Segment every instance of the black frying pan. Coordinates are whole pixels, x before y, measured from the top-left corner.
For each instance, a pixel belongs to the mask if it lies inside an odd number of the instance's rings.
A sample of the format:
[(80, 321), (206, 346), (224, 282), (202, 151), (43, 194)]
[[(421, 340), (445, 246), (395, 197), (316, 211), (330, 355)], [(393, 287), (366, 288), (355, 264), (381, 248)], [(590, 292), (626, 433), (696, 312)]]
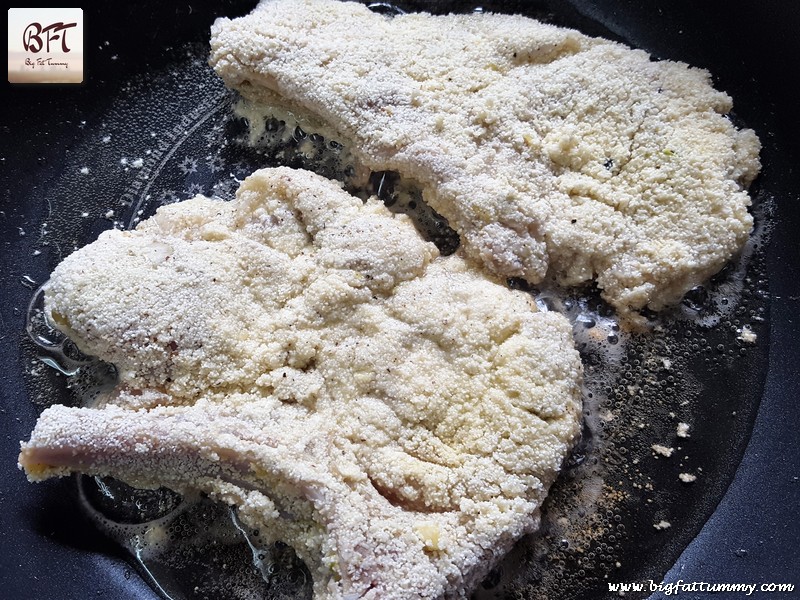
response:
[[(800, 373), (795, 345), (798, 336), (798, 226), (798, 120), (795, 113), (800, 96), (792, 83), (800, 53), (800, 10), (785, 2), (691, 3), (660, 0), (646, 4), (620, 0), (592, 3), (578, 0), (481, 3), (416, 1), (399, 3), (407, 9), (466, 10), (480, 4), (488, 10), (521, 12), (644, 48), (658, 57), (681, 60), (711, 70), (717, 86), (733, 95), (737, 121), (756, 130), (764, 145), (762, 174), (753, 191), (766, 213), (759, 218), (773, 225), (769, 241), (751, 264), (748, 306), (769, 318), (759, 330), (759, 344), (745, 356), (713, 368), (706, 367), (702, 346), (690, 363), (704, 385), (698, 417), (705, 435), (689, 441), (695, 466), (703, 466), (706, 484), (677, 488), (667, 467), (653, 469), (658, 508), (648, 512), (634, 497), (619, 506), (627, 530), (611, 554), (622, 563), (605, 581), (572, 554), (565, 554), (572, 577), (560, 587), (544, 576), (538, 585), (552, 598), (619, 597), (608, 592), (607, 582), (667, 582), (800, 583), (796, 510), (800, 503), (800, 450), (798, 446)], [(193, 185), (212, 186), (180, 168), (178, 147), (185, 151), (228, 107), (223, 103), (204, 104), (184, 126), (179, 119), (197, 105), (196, 83), (213, 18), (248, 13), (253, 3), (225, 2), (211, 8), (189, 5), (117, 6), (86, 10), (86, 83), (76, 87), (4, 87), (1, 167), (4, 194), (0, 222), (2, 291), (0, 353), (6, 367), (1, 380), (5, 427), (0, 460), (5, 477), (0, 496), (0, 594), (11, 599), (158, 598), (116, 545), (99, 533), (78, 506), (75, 482), (71, 478), (32, 486), (15, 467), (19, 440), (27, 438), (39, 411), (51, 398), (39, 398), (42, 389), (55, 399), (67, 398), (63, 378), (36, 362), (36, 350), (24, 335), (25, 310), (36, 286), (74, 245), (86, 244), (113, 223), (102, 213), (127, 193), (144, 195), (143, 184), (135, 184), (136, 172), (118, 162), (152, 146), (151, 132), (164, 141), (162, 168), (150, 191), (168, 201)], [(532, 548), (553, 546), (554, 540), (527, 540), (508, 565), (528, 569), (522, 592), (535, 590), (542, 571), (523, 566), (539, 560)], [(676, 526), (664, 532), (652, 529), (652, 519), (667, 507)], [(97, 145), (105, 130), (112, 134), (113, 146)], [(91, 179), (78, 177), (76, 167), (89, 164)], [(483, 595), (505, 594), (489, 580)], [(705, 346), (715, 350), (714, 332), (708, 332)], [(682, 592), (681, 598), (710, 597), (700, 593)], [(214, 86), (213, 77), (199, 78), (203, 85)]]

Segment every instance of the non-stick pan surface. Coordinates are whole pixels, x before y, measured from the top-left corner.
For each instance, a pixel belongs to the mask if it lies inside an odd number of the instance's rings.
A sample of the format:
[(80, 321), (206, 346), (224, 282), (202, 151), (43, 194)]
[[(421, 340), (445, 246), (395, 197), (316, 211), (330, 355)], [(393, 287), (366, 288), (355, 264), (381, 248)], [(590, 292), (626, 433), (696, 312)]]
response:
[[(79, 506), (73, 478), (31, 486), (15, 466), (19, 440), (27, 438), (42, 407), (64, 394), (64, 380), (36, 360), (36, 351), (24, 332), (28, 301), (59, 259), (118, 221), (124, 227), (132, 217), (118, 201), (153, 197), (153, 205), (141, 205), (144, 211), (194, 192), (229, 194), (236, 179), (246, 175), (247, 157), (211, 153), (205, 164), (203, 146), (235, 133), (236, 123), (223, 120), (229, 105), (203, 61), (209, 26), (215, 17), (248, 13), (253, 3), (225, 2), (214, 6), (151, 4), (85, 9), (85, 83), (80, 86), (4, 87), (0, 167), (3, 195), (0, 216), (1, 269), (0, 336), (3, 435), (0, 464), (4, 477), (0, 492), (0, 597), (18, 599), (157, 598), (121, 550), (94, 526)], [(581, 564), (567, 565), (573, 574), (560, 590), (552, 579), (541, 579), (551, 598), (613, 598), (607, 583), (692, 582), (800, 584), (798, 507), (800, 503), (800, 365), (797, 356), (800, 261), (796, 231), (800, 231), (798, 156), (796, 66), (800, 57), (800, 10), (787, 2), (733, 3), (556, 1), (471, 3), (414, 1), (396, 3), (408, 9), (468, 11), (479, 5), (490, 11), (521, 12), (646, 49), (657, 57), (680, 60), (711, 70), (716, 86), (733, 95), (737, 122), (755, 129), (763, 143), (763, 171), (753, 190), (760, 205), (758, 219), (765, 227), (748, 272), (746, 305), (762, 318), (757, 346), (728, 361), (719, 361), (712, 329), (685, 364), (704, 383), (697, 414), (703, 436), (687, 442), (694, 466), (703, 469), (703, 485), (673, 487), (671, 466), (656, 467), (651, 475), (664, 491), (651, 512), (631, 500), (618, 506), (622, 523), (633, 514), (647, 520), (665, 510), (675, 517), (673, 530), (657, 531), (649, 521), (630, 527), (608, 557), (622, 563), (606, 580), (596, 580), (587, 565), (584, 586)], [(133, 163), (148, 149), (160, 154), (151, 182), (144, 182)], [(680, 598), (706, 598), (708, 594), (682, 591)], [(523, 562), (536, 559), (523, 551), (517, 559)], [(218, 170), (230, 169), (228, 184)], [(57, 398), (40, 397), (45, 389)], [(776, 596), (758, 591), (752, 597)]]

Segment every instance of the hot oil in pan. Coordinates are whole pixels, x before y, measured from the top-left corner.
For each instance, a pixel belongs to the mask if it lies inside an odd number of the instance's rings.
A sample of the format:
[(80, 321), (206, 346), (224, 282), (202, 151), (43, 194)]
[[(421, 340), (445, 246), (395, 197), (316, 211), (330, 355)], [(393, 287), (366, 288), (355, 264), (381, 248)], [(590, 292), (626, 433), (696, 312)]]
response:
[[(584, 433), (544, 507), (540, 532), (521, 541), (478, 589), (478, 598), (597, 598), (608, 592), (607, 582), (659, 579), (716, 506), (743, 451), (761, 389), (766, 347), (766, 306), (762, 265), (768, 202), (757, 194), (757, 232), (741, 257), (706, 286), (692, 291), (678, 308), (653, 318), (650, 333), (628, 333), (595, 294), (571, 295), (556, 289), (529, 290), (521, 281), (508, 284), (534, 294), (543, 310), (558, 310), (570, 318), (586, 371)], [(245, 108), (248, 123), (233, 114), (235, 101), (204, 63), (205, 48), (197, 48), (169, 72), (131, 83), (112, 111), (87, 127), (86, 141), (70, 157), (72, 164), (48, 196), (53, 208), (44, 249), (55, 263), (74, 246), (90, 242), (104, 227), (131, 227), (161, 206), (201, 193), (230, 199), (240, 180), (259, 167), (282, 164), (308, 168), (339, 179), (355, 194), (377, 193), (391, 209), (410, 213), (419, 227), (445, 254), (455, 251), (458, 239), (442, 218), (428, 208), (412, 185), (391, 173), (367, 173), (330, 133), (293, 121), (291, 115), (278, 112), (270, 116)], [(229, 509), (200, 496), (183, 498), (167, 490), (139, 492), (115, 481), (80, 477), (80, 498), (99, 526), (130, 551), (132, 560), (158, 593), (169, 598), (310, 598), (310, 577), (289, 547), (259, 544), (259, 532), (245, 530)], [(89, 403), (113, 381), (113, 368), (83, 359), (68, 344), (62, 347), (34, 301), (31, 308), (31, 359), (42, 356), (68, 374), (71, 391), (61, 401)], [(42, 397), (55, 397), (46, 372), (32, 379)], [(71, 201), (75, 189), (81, 189), (88, 203), (77, 210)]]

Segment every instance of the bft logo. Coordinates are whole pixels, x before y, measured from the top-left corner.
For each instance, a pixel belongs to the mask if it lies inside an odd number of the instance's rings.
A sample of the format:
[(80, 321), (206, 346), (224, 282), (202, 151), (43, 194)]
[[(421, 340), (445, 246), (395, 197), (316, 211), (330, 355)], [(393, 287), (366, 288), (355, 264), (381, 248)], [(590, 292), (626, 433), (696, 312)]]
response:
[(8, 82), (14, 84), (81, 84), (84, 80), (84, 17), (82, 8), (9, 8), (8, 13)]
[[(51, 42), (61, 40), (61, 50), (64, 54), (70, 52), (70, 48), (67, 45), (67, 30), (77, 26), (77, 22), (69, 23), (57, 22), (44, 27), (38, 22), (33, 22), (28, 25), (23, 33), (23, 46), (26, 52), (38, 53), (46, 46), (46, 52), (50, 52), (50, 46)], [(41, 36), (44, 34), (44, 42)]]

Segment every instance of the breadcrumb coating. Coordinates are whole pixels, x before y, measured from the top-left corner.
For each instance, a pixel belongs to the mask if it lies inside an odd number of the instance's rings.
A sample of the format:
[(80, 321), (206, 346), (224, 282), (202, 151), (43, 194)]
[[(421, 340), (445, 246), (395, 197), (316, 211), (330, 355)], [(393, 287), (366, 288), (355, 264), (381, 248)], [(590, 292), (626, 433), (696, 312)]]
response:
[(260, 531), (263, 541), (281, 540), (293, 546), (312, 572), (316, 599), (401, 599), (465, 597), (519, 537), (538, 528), (540, 506), (579, 430), (581, 367), (567, 320), (559, 314), (537, 311), (529, 296), (491, 281), (458, 256), (439, 257), (435, 246), (422, 240), (407, 217), (390, 213), (376, 198), (363, 203), (329, 181), (308, 172), (281, 168), (260, 170), (243, 182), (233, 202), (201, 197), (162, 207), (133, 231), (106, 231), (97, 241), (71, 254), (55, 269), (45, 291), (45, 311), (84, 351), (116, 364), (120, 385), (93, 408), (51, 407), (42, 414), (18, 459), (32, 481), (76, 471), (116, 477), (138, 487), (166, 486), (179, 491), (199, 489), (238, 508), (240, 519)]
[(684, 293), (717, 272), (747, 241), (752, 224), (746, 188), (759, 171), (759, 142), (752, 130), (738, 130), (727, 117), (732, 99), (711, 86), (709, 73), (677, 62), (652, 60), (644, 51), (518, 16), (483, 14), (433, 16), (422, 13), (385, 17), (358, 3), (332, 0), (265, 0), (249, 15), (235, 19), (219, 18), (212, 28), (210, 63), (225, 82), (252, 103), (287, 109), (310, 124), (326, 123), (370, 169), (396, 171), (422, 186), (424, 199), (460, 234), (467, 256), (501, 276), (522, 278), (536, 285), (548, 278), (568, 287), (595, 280), (604, 298), (624, 315), (645, 307), (658, 310), (679, 300)]

